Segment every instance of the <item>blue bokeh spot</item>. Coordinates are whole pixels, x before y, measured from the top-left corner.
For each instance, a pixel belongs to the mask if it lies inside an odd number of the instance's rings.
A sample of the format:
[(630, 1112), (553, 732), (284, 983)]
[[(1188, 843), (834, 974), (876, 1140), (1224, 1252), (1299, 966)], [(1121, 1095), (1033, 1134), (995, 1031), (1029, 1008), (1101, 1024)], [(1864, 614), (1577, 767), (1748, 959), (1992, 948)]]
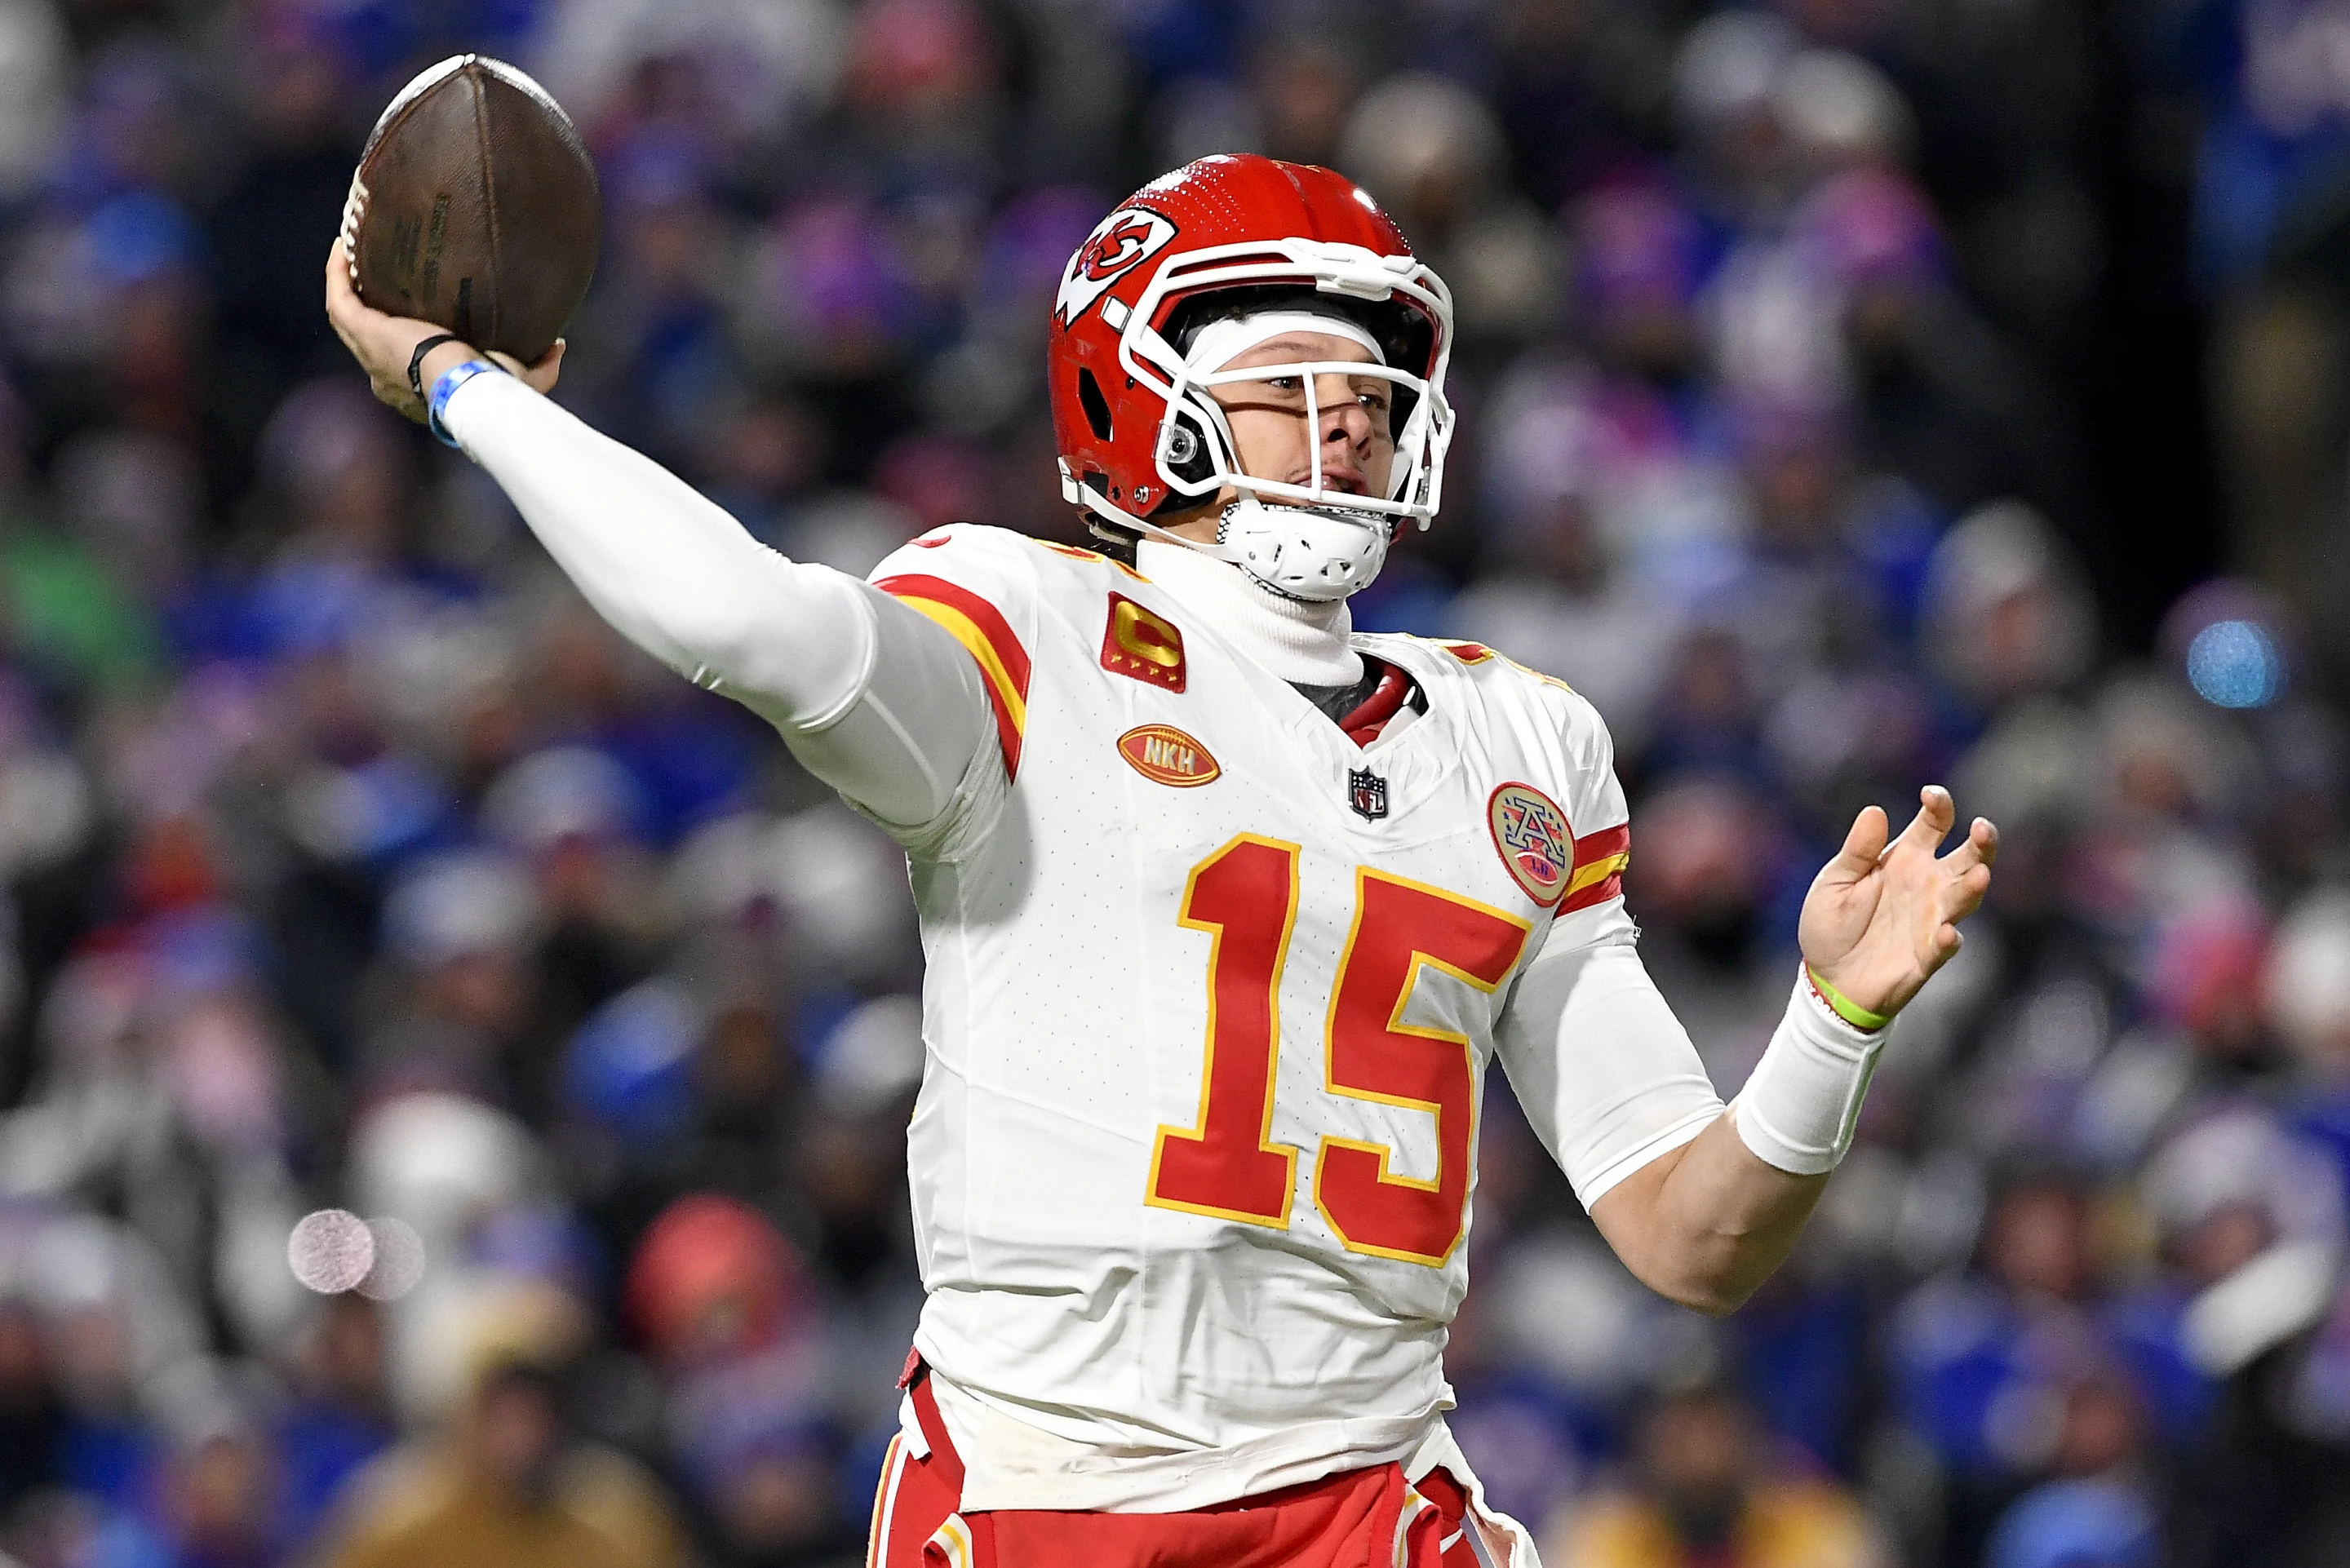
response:
[(2229, 619), (2214, 622), (2195, 635), (2185, 658), (2189, 680), (2199, 695), (2214, 705), (2230, 709), (2256, 709), (2273, 701), (2283, 691), (2286, 670), (2282, 651), (2267, 631), (2250, 620)]

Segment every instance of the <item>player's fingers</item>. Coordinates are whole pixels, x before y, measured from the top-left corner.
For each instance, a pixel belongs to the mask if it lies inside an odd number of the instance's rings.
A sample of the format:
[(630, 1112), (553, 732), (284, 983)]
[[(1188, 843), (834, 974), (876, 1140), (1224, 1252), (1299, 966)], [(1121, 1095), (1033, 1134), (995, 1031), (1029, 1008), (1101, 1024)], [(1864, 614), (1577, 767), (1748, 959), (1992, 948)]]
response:
[(1996, 856), (1997, 833), (1985, 819), (1977, 818), (1970, 826), (1967, 836), (1960, 844), (1942, 857), (1940, 864), (1953, 876), (1977, 865), (1988, 866)]
[(326, 275), (326, 309), (328, 321), (347, 348), (372, 371), (378, 369), (374, 361), (379, 356), (369, 353), (369, 342), (379, 334), (369, 331), (374, 323), (386, 319), (361, 302), (350, 283), (339, 237), (329, 254)]
[(515, 357), (500, 351), (490, 350), (490, 357), (529, 387), (543, 394), (550, 392), (556, 383), (566, 346), (562, 339), (558, 339), (536, 362), (526, 365)]
[(559, 337), (529, 370), (525, 381), (542, 394), (551, 392), (559, 379), (561, 364), (567, 348), (567, 341)]
[(342, 242), (338, 235), (328, 254), (326, 275), (327, 309), (329, 317), (348, 342), (354, 342), (358, 334), (376, 334), (386, 328), (395, 328), (404, 333), (413, 329), (421, 336), (442, 330), (432, 323), (392, 316), (366, 304), (352, 283)]
[(1881, 807), (1872, 805), (1864, 807), (1856, 816), (1841, 848), (1827, 868), (1846, 881), (1863, 875), (1875, 867), (1887, 844), (1889, 822)]
[(1920, 808), (1903, 832), (1900, 842), (1931, 852), (1948, 834), (1955, 820), (1955, 805), (1948, 790), (1938, 784), (1929, 784), (1920, 791)]
[(1943, 919), (1952, 921), (1964, 919), (1979, 909), (1988, 890), (1991, 877), (1990, 868), (1977, 863), (1946, 883), (1939, 900)]
[(342, 239), (338, 234), (330, 246), (327, 258), (325, 275), (325, 295), (327, 310), (331, 320), (349, 316), (354, 308), (365, 309), (351, 283), (347, 254)]

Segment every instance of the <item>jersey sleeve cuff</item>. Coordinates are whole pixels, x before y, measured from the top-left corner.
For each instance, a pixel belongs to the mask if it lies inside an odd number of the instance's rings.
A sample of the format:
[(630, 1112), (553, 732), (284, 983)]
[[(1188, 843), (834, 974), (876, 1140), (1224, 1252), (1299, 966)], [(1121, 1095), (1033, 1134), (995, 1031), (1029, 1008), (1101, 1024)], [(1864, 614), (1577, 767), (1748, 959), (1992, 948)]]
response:
[(1695, 1109), (1602, 1167), (1596, 1173), (1575, 1185), (1576, 1195), (1586, 1211), (1617, 1184), (1654, 1160), (1693, 1141), (1721, 1115), (1723, 1107), (1718, 1100), (1711, 1106)]

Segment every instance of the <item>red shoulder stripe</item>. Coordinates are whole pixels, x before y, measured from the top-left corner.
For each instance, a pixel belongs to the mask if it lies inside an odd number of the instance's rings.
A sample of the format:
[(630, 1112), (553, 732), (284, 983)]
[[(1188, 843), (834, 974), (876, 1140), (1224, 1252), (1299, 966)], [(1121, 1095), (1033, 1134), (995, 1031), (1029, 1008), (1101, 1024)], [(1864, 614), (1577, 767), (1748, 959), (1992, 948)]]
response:
[(1024, 729), (1031, 670), (1030, 658), (995, 606), (966, 588), (935, 576), (910, 573), (880, 579), (874, 585), (931, 618), (957, 639), (979, 665), (996, 716), (999, 739), (1008, 775), (1016, 776)]
[(1629, 860), (1628, 822), (1576, 838), (1567, 893), (1557, 909), (1560, 915), (1607, 902), (1621, 894), (1622, 874)]
[(1576, 869), (1614, 856), (1627, 853), (1629, 845), (1629, 826), (1626, 823), (1578, 837), (1575, 844), (1574, 863)]

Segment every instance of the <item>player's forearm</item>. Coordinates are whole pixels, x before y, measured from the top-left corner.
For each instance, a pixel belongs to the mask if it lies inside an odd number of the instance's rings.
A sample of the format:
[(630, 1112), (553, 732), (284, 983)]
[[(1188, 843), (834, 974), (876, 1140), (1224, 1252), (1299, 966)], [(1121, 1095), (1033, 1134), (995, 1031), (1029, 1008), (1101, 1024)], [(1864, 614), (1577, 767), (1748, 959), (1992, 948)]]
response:
[(1739, 1136), (1731, 1109), (1693, 1140), (1628, 1176), (1593, 1206), (1592, 1216), (1628, 1269), (1646, 1284), (1675, 1302), (1709, 1314), (1724, 1314), (1739, 1306), (1787, 1259), (1826, 1183), (1827, 1174), (1794, 1175), (1772, 1167), (1749, 1149)]
[(1652, 1161), (1594, 1205), (1593, 1217), (1635, 1273), (1663, 1293), (1703, 1311), (1726, 1312), (1739, 1304), (1786, 1258), (1827, 1179), (1850, 1146), (1865, 1094), (1887, 1039), (1886, 1025), (1865, 1030), (1841, 1017), (1804, 971), (1768, 1047), (1731, 1108), (1684, 1147)]
[(480, 376), (462, 388), (448, 404), (444, 421), (469, 454), (497, 480), (546, 549), (599, 614), (643, 650), (696, 683), (725, 690), (780, 723), (820, 722), (852, 692), (871, 654), (869, 618), (858, 606), (854, 580), (793, 562), (758, 544), (729, 514), (649, 459), (597, 431), (507, 376)]
[(1830, 1171), (1847, 1147), (1864, 1090), (1885, 1037), (1847, 1025), (1809, 988), (1797, 987), (1764, 1057), (1740, 1095), (1736, 1110), (1725, 1112), (1688, 1036), (1638, 958), (1630, 920), (1616, 907), (1580, 917), (1575, 941), (1544, 948), (1519, 981), (1498, 1039), (1513, 1085), (1535, 1130), (1566, 1171), (1603, 1234), (1634, 1274), (1664, 1296), (1703, 1311), (1726, 1313), (1745, 1299), (1787, 1257)]
[(542, 396), (501, 375), (472, 379), (449, 400), (443, 420), (467, 452), (497, 480), (546, 549), (598, 613), (638, 647), (693, 682), (742, 701), (775, 725), (811, 772), (889, 822), (920, 824), (943, 809), (990, 733), (986, 698), (967, 653), (941, 628), (857, 579), (823, 566), (794, 562), (754, 540), (732, 516), (650, 460), (596, 431)]

